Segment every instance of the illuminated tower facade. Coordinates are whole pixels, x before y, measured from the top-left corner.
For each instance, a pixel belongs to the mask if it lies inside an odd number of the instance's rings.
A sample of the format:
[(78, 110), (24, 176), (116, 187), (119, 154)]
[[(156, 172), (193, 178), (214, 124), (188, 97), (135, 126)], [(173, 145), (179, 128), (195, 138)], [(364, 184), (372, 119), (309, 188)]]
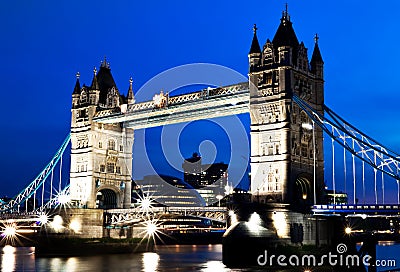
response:
[(125, 110), (128, 102), (133, 104), (134, 98), (132, 88), (132, 79), (130, 82), (127, 97), (120, 94), (112, 76), (109, 63), (105, 59), (101, 64), (98, 73), (95, 67), (91, 86), (81, 85), (78, 73), (72, 97), (71, 144), (70, 195), (74, 206), (90, 208), (129, 208), (131, 203), (132, 148), (133, 142), (133, 130), (125, 128), (120, 123), (112, 124), (104, 124), (96, 122), (98, 115), (105, 112), (112, 113), (118, 113)]
[[(287, 9), (283, 12), (280, 24), (272, 41), (268, 39), (261, 49), (259, 45), (256, 26), (254, 26), (254, 34), (249, 54), (250, 115), (251, 121), (251, 189), (254, 201), (292, 204), (300, 207), (314, 203), (314, 187), (316, 202), (320, 201), (324, 187), (323, 134), (321, 129), (313, 124), (309, 117), (292, 100), (292, 95), (296, 94), (323, 115), (324, 95), (324, 87), (323, 62), (319, 48), (317, 34), (316, 36), (311, 62), (308, 58), (308, 51), (303, 42), (299, 42), (293, 28)], [(315, 169), (315, 187), (314, 184), (314, 165)]]

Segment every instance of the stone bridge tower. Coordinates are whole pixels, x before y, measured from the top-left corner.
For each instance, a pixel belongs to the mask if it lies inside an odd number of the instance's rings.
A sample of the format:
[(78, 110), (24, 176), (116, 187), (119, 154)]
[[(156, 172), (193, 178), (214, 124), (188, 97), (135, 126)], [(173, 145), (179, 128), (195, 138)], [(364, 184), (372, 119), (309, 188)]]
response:
[[(280, 24), (272, 41), (268, 39), (261, 50), (257, 36), (257, 29), (254, 25), (254, 34), (249, 55), (250, 112), (251, 124), (251, 189), (254, 201), (292, 204), (293, 206), (301, 208), (314, 203), (314, 185), (313, 181), (314, 159), (314, 151), (312, 122), (309, 118), (292, 100), (293, 92), (323, 114), (324, 95), (323, 62), (318, 45), (318, 37), (316, 36), (311, 62), (308, 58), (307, 49), (303, 42), (299, 43), (295, 33), (287, 9), (283, 12)], [(319, 203), (322, 198), (324, 186), (323, 134), (321, 128), (314, 126), (315, 135), (316, 199)]]
[(110, 67), (106, 60), (102, 62), (98, 73), (95, 67), (91, 86), (80, 86), (79, 73), (78, 73), (75, 87), (72, 95), (71, 144), (70, 194), (74, 206), (90, 208), (129, 208), (131, 203), (131, 189), (133, 130), (125, 128), (120, 123), (112, 124), (103, 124), (95, 121), (100, 112), (118, 113), (124, 110), (128, 102), (133, 103), (134, 99), (131, 79), (127, 97), (120, 94), (112, 76)]

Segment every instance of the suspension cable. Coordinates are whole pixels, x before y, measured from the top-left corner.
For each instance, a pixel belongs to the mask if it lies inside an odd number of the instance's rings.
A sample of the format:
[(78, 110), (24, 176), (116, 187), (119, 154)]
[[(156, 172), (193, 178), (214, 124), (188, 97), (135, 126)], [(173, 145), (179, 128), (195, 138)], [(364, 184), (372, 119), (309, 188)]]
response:
[[(344, 164), (344, 188), (346, 195), (347, 193), (347, 176), (346, 161), (346, 148), (343, 148)], [(346, 136), (343, 137), (344, 144), (346, 143), (345, 140), (345, 138)]]
[[(374, 170), (374, 186), (375, 200), (375, 204), (378, 204), (377, 191), (377, 170), (376, 168), (372, 169)], [(376, 166), (376, 152), (374, 152), (374, 162)]]
[(62, 176), (62, 170), (63, 160), (63, 156), (61, 156), (60, 160), (60, 164), (59, 179), (59, 187), (58, 192), (60, 193), (62, 189), (61, 190)]
[(50, 187), (50, 199), (54, 198), (53, 197), (53, 183), (54, 171), (54, 167), (51, 172)]
[(45, 184), (46, 180), (45, 180), (42, 185), (41, 200), (41, 206), (45, 205), (44, 204), (44, 198)]
[[(385, 193), (384, 178), (384, 172), (381, 172), (381, 179), (382, 185), (381, 183), (382, 189), (382, 204), (385, 204)], [(385, 165), (382, 165), (382, 169), (384, 166)]]
[[(352, 164), (353, 180), (353, 203), (356, 204), (357, 204), (356, 197), (356, 181), (355, 164), (355, 157), (353, 153), (352, 156)], [(354, 139), (352, 139), (352, 147), (354, 151)]]
[[(334, 144), (334, 140), (332, 137), (332, 175), (333, 191), (333, 202), (335, 206), (336, 204), (336, 190), (335, 173), (335, 153)], [(333, 128), (332, 129), (333, 131)]]
[[(366, 199), (365, 183), (365, 163), (363, 159), (362, 162), (362, 179), (363, 195), (363, 203), (364, 205), (366, 200), (365, 197)], [(362, 156), (364, 159), (364, 152), (362, 152)]]

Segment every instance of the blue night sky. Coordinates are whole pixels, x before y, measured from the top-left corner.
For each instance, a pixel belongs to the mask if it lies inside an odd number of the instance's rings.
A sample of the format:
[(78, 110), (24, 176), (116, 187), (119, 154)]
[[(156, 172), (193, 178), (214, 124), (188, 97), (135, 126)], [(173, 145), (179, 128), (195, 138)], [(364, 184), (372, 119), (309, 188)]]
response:
[[(131, 75), (135, 91), (139, 90), (148, 80), (167, 69), (180, 65), (201, 62), (226, 66), (246, 76), (248, 68), (247, 55), (251, 43), (253, 23), (257, 23), (259, 40), (262, 45), (268, 38), (273, 39), (286, 1), (269, 0), (257, 1), (112, 1), (1, 1), (0, 8), (1, 41), (0, 45), (1, 59), (0, 71), (2, 87), (2, 105), (0, 109), (2, 118), (0, 178), (0, 195), (13, 196), (34, 178), (49, 161), (69, 131), (71, 98), (77, 70), (81, 73), (81, 83), (91, 84), (93, 66), (98, 68), (101, 60), (106, 56), (111, 65), (112, 72), (120, 92), (126, 93)], [(400, 148), (398, 99), (400, 98), (398, 80), (400, 53), (398, 47), (400, 43), (399, 26), (400, 1), (328, 1), (312, 0), (308, 1), (288, 1), (291, 19), (299, 41), (303, 40), (311, 57), (314, 33), (318, 33), (320, 37), (319, 44), (325, 64), (325, 103), (364, 132), (398, 152)], [(205, 149), (217, 148), (216, 161), (228, 162), (230, 149), (225, 142), (227, 136), (213, 122), (201, 121), (191, 130), (192, 124), (187, 126), (180, 140), (182, 156), (187, 157), (199, 148), (200, 143), (207, 139)], [(177, 170), (171, 170), (168, 166), (156, 163), (158, 171), (168, 174), (177, 174)], [(161, 152), (149, 145), (150, 157), (157, 161)], [(157, 138), (160, 131), (155, 129), (145, 137)], [(246, 125), (249, 118), (245, 115), (238, 118)], [(148, 93), (149, 98), (161, 90), (156, 89)]]

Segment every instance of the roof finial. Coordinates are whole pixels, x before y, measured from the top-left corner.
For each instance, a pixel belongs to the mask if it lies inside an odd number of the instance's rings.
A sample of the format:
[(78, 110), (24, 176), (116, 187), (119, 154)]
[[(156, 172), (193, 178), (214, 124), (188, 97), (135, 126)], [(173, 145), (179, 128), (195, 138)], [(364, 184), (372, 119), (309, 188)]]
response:
[(282, 12), (282, 20), (285, 21), (290, 21), (290, 17), (288, 11), (288, 3), (285, 3), (285, 11)]
[(110, 68), (110, 65), (107, 61), (106, 56), (104, 56), (104, 60), (102, 61), (101, 62), (101, 67)]
[(256, 25), (257, 24), (254, 24), (253, 28), (253, 32), (255, 35), (258, 29)]
[(96, 77), (97, 71), (96, 66), (95, 68), (94, 66), (93, 72)]
[(80, 72), (77, 72), (76, 75), (77, 80), (79, 80), (80, 76)]
[(315, 44), (319, 44), (318, 43), (319, 38), (318, 33), (316, 33), (314, 38)]

